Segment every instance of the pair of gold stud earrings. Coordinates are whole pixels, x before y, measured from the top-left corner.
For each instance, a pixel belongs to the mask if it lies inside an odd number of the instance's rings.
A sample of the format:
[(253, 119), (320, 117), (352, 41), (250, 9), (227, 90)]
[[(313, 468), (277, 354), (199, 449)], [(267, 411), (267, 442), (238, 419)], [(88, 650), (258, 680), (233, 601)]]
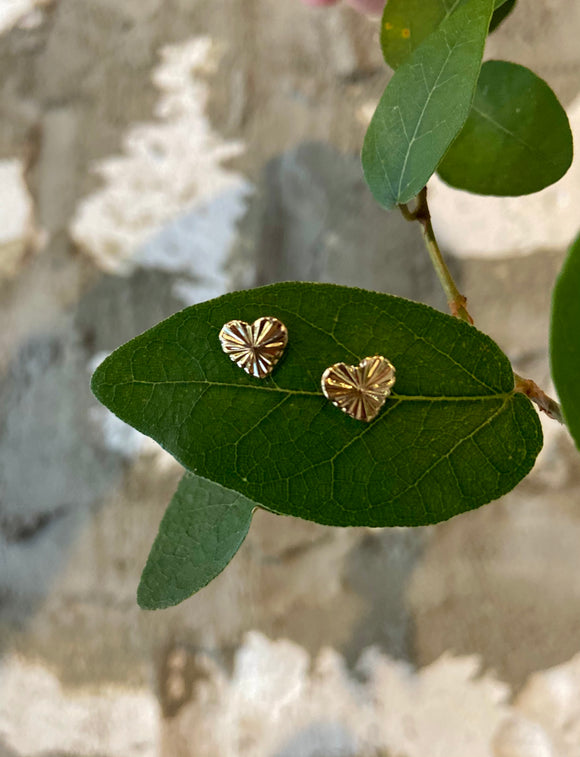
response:
[[(337, 407), (356, 420), (371, 421), (376, 417), (390, 394), (395, 381), (395, 368), (387, 359), (378, 354), (364, 359), (357, 365), (348, 365), (344, 363), (337, 363), (327, 368), (322, 374), (321, 385), (324, 396)], [(276, 317), (267, 316), (256, 319), (252, 324), (239, 320), (228, 321), (221, 329), (219, 337), (223, 351), (248, 374), (257, 378), (263, 378), (270, 374), (281, 357), (288, 343), (288, 331), (285, 325)]]

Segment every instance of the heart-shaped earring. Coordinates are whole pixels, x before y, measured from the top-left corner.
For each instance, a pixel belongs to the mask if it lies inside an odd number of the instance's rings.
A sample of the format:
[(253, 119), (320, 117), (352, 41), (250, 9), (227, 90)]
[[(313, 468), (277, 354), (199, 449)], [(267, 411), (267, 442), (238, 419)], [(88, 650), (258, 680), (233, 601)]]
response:
[(379, 355), (366, 357), (358, 365), (335, 364), (326, 369), (322, 375), (321, 384), (324, 395), (336, 406), (356, 420), (371, 421), (376, 417), (390, 394), (395, 381), (395, 368), (387, 359)]
[(279, 320), (273, 317), (260, 317), (252, 324), (239, 320), (234, 320), (227, 323), (221, 329), (219, 337), (223, 351), (239, 366), (248, 374), (257, 378), (263, 378), (270, 374), (283, 353), (288, 341), (288, 334), (286, 326)]

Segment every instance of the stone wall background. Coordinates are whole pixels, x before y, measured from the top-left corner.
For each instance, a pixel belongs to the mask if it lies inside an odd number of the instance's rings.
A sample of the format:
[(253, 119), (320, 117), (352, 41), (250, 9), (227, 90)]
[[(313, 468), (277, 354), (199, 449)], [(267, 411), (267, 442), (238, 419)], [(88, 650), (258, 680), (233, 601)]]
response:
[[(445, 307), (415, 229), (377, 207), (364, 186), (357, 156), (366, 124), (387, 77), (376, 42), (376, 24), (342, 7), (319, 12), (287, 0), (0, 0), (0, 755), (27, 757), (81, 756), (384, 757), (531, 757), (580, 754), (580, 584), (576, 578), (580, 535), (578, 458), (565, 432), (545, 422), (546, 446), (533, 474), (503, 501), (426, 529), (340, 530), (259, 513), (243, 548), (225, 572), (193, 599), (174, 609), (148, 615), (136, 607), (135, 590), (149, 547), (181, 471), (158, 447), (116, 421), (91, 398), (88, 385), (91, 370), (108, 351), (184, 306), (231, 289), (288, 278), (329, 281), (375, 288)], [(549, 386), (547, 346), (550, 288), (579, 222), (580, 170), (578, 163), (559, 184), (532, 197), (503, 201), (460, 194), (433, 180), (432, 207), (439, 233), (478, 324), (506, 350), (519, 371)], [(580, 133), (580, 6), (573, 0), (520, 0), (517, 9), (488, 45), (488, 56), (516, 59), (546, 78), (566, 104), (578, 140)]]

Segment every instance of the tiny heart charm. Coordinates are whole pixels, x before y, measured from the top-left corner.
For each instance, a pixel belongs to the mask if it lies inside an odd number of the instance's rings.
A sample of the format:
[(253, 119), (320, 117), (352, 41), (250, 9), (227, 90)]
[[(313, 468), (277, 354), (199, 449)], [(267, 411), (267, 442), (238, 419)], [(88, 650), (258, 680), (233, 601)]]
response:
[(369, 422), (375, 419), (390, 393), (395, 381), (395, 367), (383, 356), (376, 355), (362, 359), (358, 366), (338, 363), (326, 369), (322, 375), (321, 384), (324, 395), (336, 406), (355, 419)]
[(286, 326), (275, 317), (260, 317), (252, 324), (239, 320), (234, 320), (227, 323), (221, 329), (219, 337), (223, 351), (240, 367), (248, 374), (257, 378), (263, 378), (270, 374), (283, 353), (288, 341), (288, 334)]

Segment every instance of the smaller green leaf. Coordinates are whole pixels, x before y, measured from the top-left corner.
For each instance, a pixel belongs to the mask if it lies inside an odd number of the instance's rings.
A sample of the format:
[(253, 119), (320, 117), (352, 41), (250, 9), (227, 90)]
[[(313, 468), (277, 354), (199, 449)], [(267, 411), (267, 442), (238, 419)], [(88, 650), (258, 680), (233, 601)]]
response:
[(555, 286), (553, 294), (551, 328), (551, 360), (552, 374), (567, 425), (580, 451), (580, 235), (572, 246)]
[(366, 135), (362, 153), (363, 168), (366, 180), (376, 200), (387, 209), (409, 201), (424, 187), (467, 119), (478, 79), (485, 41), (494, 5), (492, 0), (465, 0), (460, 7), (440, 24), (436, 31), (431, 34), (395, 72), (379, 103)]
[(139, 606), (147, 610), (161, 609), (178, 604), (205, 586), (224, 569), (236, 553), (247, 535), (256, 504), (240, 494), (197, 476), (187, 473), (183, 478), (162, 520), (158, 534), (152, 548), (142, 575), (137, 595)]
[[(409, 58), (411, 54), (439, 25), (450, 13), (446, 11), (444, 0), (389, 0), (384, 10), (381, 27), (381, 46), (385, 60), (395, 70)], [(452, 11), (459, 1), (455, 0), (451, 7)]]
[(550, 87), (530, 70), (520, 65), (503, 61), (488, 61), (482, 67), (472, 109), (463, 129), (445, 156), (438, 169), (441, 178), (454, 187), (478, 194), (502, 196), (518, 196), (536, 192), (557, 181), (566, 173), (573, 159), (573, 142), (567, 115)]
[(516, 0), (505, 0), (500, 6), (496, 8), (491, 20), (489, 32), (490, 34), (497, 29), (500, 24), (511, 14), (516, 4)]
[[(446, 19), (458, 8), (464, 0), (389, 0), (384, 10), (381, 27), (381, 46), (385, 60), (393, 69), (397, 69), (426, 38)], [(503, 6), (514, 5), (516, 0), (495, 0), (494, 6), (498, 10), (494, 13), (493, 20), (503, 11)]]

